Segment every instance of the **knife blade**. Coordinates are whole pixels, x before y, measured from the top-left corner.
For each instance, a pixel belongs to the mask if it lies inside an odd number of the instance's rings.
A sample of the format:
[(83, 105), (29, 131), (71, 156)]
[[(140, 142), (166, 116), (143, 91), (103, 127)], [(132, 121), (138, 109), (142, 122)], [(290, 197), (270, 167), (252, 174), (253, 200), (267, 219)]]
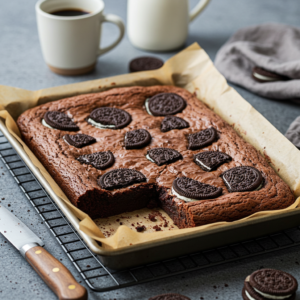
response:
[(34, 233), (21, 221), (9, 211), (4, 206), (0, 205), (0, 233), (18, 249), (23, 256), (35, 270), (44, 281), (61, 300), (87, 300), (87, 292), (85, 288), (78, 283), (68, 269), (59, 261), (43, 248), (44, 244), (42, 240)]

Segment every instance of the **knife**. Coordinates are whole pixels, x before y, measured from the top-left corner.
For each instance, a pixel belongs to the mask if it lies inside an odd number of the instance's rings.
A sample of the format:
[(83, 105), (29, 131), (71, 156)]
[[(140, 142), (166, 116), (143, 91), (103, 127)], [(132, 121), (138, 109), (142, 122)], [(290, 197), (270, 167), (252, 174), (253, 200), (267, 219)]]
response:
[(5, 238), (9, 240), (12, 245), (17, 248), (22, 255), (29, 263), (43, 280), (52, 290), (56, 294), (60, 300), (87, 300), (87, 292), (85, 288), (78, 283), (68, 269), (48, 252), (43, 248), (44, 244), (42, 240), (35, 235), (28, 227), (4, 207), (0, 205), (0, 231)]

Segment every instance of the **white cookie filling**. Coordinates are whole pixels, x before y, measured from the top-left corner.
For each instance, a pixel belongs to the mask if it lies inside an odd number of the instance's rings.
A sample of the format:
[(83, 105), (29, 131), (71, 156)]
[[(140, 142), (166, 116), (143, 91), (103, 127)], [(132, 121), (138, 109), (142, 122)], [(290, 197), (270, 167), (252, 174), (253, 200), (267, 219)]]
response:
[(150, 158), (149, 154), (147, 154), (146, 157), (148, 160), (154, 163), (156, 162)]
[(259, 74), (255, 72), (254, 71), (253, 75), (255, 78), (266, 81), (275, 81), (279, 79), (269, 77)]
[(288, 298), (292, 296), (292, 294), (291, 294), (284, 296), (279, 296), (271, 295), (264, 293), (260, 291), (255, 288), (254, 289), (255, 291), (264, 297), (268, 299), (284, 299)]
[(43, 118), (42, 120), (42, 124), (46, 127), (50, 128), (51, 129), (57, 130), (57, 129), (50, 126), (50, 124), (49, 126)]
[(98, 128), (101, 129), (114, 128), (117, 126), (113, 125), (106, 125), (99, 123), (96, 122), (90, 118), (88, 119), (88, 123), (92, 124), (93, 126)]
[(188, 198), (181, 195), (176, 192), (173, 188), (172, 186), (172, 194), (176, 196), (178, 198), (185, 201), (186, 202), (193, 202), (198, 201), (200, 200)]
[(245, 292), (245, 293), (249, 300), (257, 300), (255, 298), (251, 297), (251, 296), (247, 291), (246, 289)]
[(148, 101), (149, 103), (149, 98), (147, 98), (145, 102), (145, 106), (146, 110), (149, 115), (153, 115), (152, 114), (149, 109), (149, 105)]
[(196, 158), (196, 161), (200, 163), (204, 168), (209, 170), (209, 171), (212, 169), (202, 163), (199, 159)]
[(65, 136), (63, 136), (63, 140), (69, 145), (70, 145), (65, 138)]

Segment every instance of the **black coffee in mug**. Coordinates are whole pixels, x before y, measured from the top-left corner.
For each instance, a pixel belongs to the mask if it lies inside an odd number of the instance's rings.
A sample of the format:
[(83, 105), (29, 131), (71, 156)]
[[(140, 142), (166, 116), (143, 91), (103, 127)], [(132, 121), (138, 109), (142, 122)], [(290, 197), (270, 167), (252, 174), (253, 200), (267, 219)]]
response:
[(88, 12), (83, 10), (70, 8), (71, 9), (64, 9), (52, 12), (50, 14), (58, 16), (68, 17), (79, 16), (86, 15), (90, 13)]

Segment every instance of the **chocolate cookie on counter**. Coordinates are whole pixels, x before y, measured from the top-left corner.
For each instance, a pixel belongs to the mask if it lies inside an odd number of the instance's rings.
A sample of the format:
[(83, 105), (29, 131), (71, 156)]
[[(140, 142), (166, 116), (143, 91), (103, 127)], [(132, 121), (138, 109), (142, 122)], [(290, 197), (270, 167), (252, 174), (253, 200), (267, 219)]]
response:
[(258, 300), (275, 299), (294, 300), (296, 295), (298, 284), (297, 280), (290, 274), (279, 270), (271, 269), (261, 269), (254, 272), (249, 276), (245, 279), (244, 286), (242, 292), (242, 296), (244, 300)]
[(132, 74), (132, 72), (136, 72), (152, 70), (158, 69), (162, 67), (164, 63), (162, 60), (154, 57), (139, 57), (132, 60), (129, 65), (129, 70)]

